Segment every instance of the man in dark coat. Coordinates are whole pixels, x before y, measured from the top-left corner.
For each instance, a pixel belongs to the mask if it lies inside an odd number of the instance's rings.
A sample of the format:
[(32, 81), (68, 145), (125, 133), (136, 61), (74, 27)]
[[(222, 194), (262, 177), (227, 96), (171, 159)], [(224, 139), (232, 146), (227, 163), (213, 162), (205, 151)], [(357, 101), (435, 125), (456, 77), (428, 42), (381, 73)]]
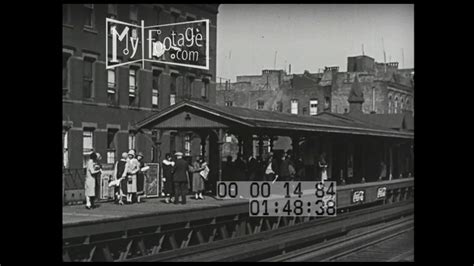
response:
[(241, 154), (239, 153), (238, 152), (236, 160), (234, 162), (234, 166), (235, 180), (238, 181), (247, 181), (246, 178), (246, 164), (242, 158)]
[(174, 204), (178, 204), (178, 199), (180, 195), (181, 197), (181, 202), (182, 204), (186, 204), (186, 197), (188, 186), (188, 171), (190, 171), (189, 163), (185, 160), (183, 158), (183, 153), (179, 152), (175, 153), (177, 159), (174, 166), (173, 171), (174, 172), (173, 177), (174, 186), (175, 192), (175, 199)]
[(173, 174), (175, 162), (173, 160), (172, 162), (172, 157), (170, 153), (165, 154), (165, 158), (162, 163), (163, 175), (164, 186), (165, 200), (166, 203), (170, 203), (171, 198), (174, 193), (173, 182)]
[(296, 177), (297, 177), (297, 181), (306, 181), (305, 174), (305, 166), (303, 161), (301, 157), (299, 157), (295, 164), (295, 167), (297, 172)]
[(234, 178), (235, 174), (234, 173), (234, 164), (232, 161), (232, 156), (227, 156), (225, 164), (223, 165), (223, 169), (222, 176), (224, 181), (235, 181)]
[(270, 151), (268, 160), (267, 160), (264, 172), (264, 180), (262, 181), (272, 181), (279, 177), (279, 171), (278, 162), (276, 158), (274, 158), (273, 153), (272, 151), (271, 153)]
[(263, 179), (266, 163), (265, 162), (259, 154), (256, 159), (256, 167), (257, 165), (256, 174), (256, 180), (258, 181), (262, 181)]
[(280, 167), (280, 172), (281, 180), (279, 181), (290, 181), (291, 179), (292, 174), (294, 175), (290, 169), (291, 166), (294, 171), (294, 165), (290, 158), (289, 154), (285, 153), (282, 161)]
[(257, 180), (256, 175), (257, 177), (258, 167), (259, 167), (256, 159), (252, 156), (248, 157), (247, 170), (248, 181), (255, 181)]

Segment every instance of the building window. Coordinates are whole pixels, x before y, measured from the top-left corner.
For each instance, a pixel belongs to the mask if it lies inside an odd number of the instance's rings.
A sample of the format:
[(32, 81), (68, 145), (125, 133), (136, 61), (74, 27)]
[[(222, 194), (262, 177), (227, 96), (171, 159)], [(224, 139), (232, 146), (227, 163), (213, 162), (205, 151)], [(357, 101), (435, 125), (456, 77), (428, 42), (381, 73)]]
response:
[(209, 87), (209, 79), (203, 79), (203, 86), (201, 88), (201, 98), (206, 99), (208, 95)]
[(108, 85), (107, 90), (108, 102), (109, 104), (114, 105), (116, 104), (116, 70), (114, 69), (109, 69), (108, 71), (107, 69)]
[(159, 98), (159, 81), (160, 73), (158, 70), (154, 70), (153, 72), (152, 85), (152, 108), (158, 108)]
[(85, 57), (83, 63), (83, 98), (88, 99), (92, 98), (93, 88), (93, 66), (95, 59), (89, 57)]
[[(177, 12), (172, 11), (171, 14), (172, 19), (172, 23), (178, 23), (179, 21), (180, 14)], [(173, 32), (176, 32), (177, 30), (177, 25), (174, 25), (173, 28)]]
[(176, 95), (174, 94), (170, 94), (170, 106), (175, 104), (176, 102)]
[[(118, 13), (117, 8), (117, 4), (108, 4), (107, 7), (108, 18), (115, 19), (117, 19)], [(108, 25), (108, 35), (111, 36), (112, 36), (112, 30), (111, 32), (112, 27), (116, 25), (115, 23), (109, 22)]]
[(392, 113), (392, 96), (389, 96), (388, 101), (388, 112), (389, 114)]
[(112, 90), (114, 91), (111, 93), (115, 93), (116, 81), (115, 69), (109, 69), (108, 72), (108, 88)]
[(84, 4), (85, 10), (85, 20), (84, 25), (85, 27), (93, 29), (95, 27), (94, 8), (94, 4)]
[(231, 101), (226, 101), (225, 103), (225, 107), (226, 106), (230, 107), (233, 106), (233, 102)]
[(179, 19), (180, 14), (176, 12), (171, 12), (172, 19), (172, 23), (177, 23)]
[(65, 168), (69, 168), (69, 161), (68, 144), (68, 131), (65, 131), (64, 135), (63, 136), (63, 167)]
[(405, 98), (401, 97), (400, 102), (400, 112), (403, 112), (404, 108), (404, 99)]
[(283, 105), (282, 101), (278, 101), (277, 104), (277, 111), (279, 112), (283, 112)]
[(134, 149), (135, 149), (136, 145), (136, 137), (134, 132), (129, 132), (128, 144), (128, 148), (129, 150)]
[(187, 81), (187, 89), (186, 96), (187, 98), (191, 98), (192, 93), (193, 89), (193, 85), (194, 81), (195, 78), (191, 76), (190, 75), (187, 79), (188, 83)]
[(396, 114), (398, 111), (398, 97), (395, 97), (394, 104), (394, 113)]
[(173, 155), (175, 153), (176, 149), (176, 134), (174, 133), (170, 133), (170, 151)]
[(257, 108), (258, 110), (262, 110), (264, 107), (264, 101), (262, 100), (258, 100), (257, 103)]
[(152, 91), (152, 108), (158, 108), (158, 103), (159, 95), (158, 90), (154, 89)]
[(107, 7), (108, 5), (107, 9), (108, 7), (108, 15), (110, 16), (114, 16), (116, 17), (118, 13), (117, 8), (117, 4), (108, 4)]
[(87, 161), (89, 158), (89, 156), (93, 151), (94, 142), (93, 137), (93, 129), (89, 128), (84, 128), (83, 131), (83, 167), (85, 168), (87, 165)]
[(160, 89), (159, 88), (159, 84), (160, 74), (161, 74), (160, 71), (156, 70), (153, 70), (152, 84), (152, 88), (156, 90)]
[(186, 156), (190, 156), (191, 148), (191, 146), (190, 135), (185, 135), (184, 141), (185, 143), (184, 142), (185, 146), (184, 144), (185, 150), (185, 154)]
[(138, 25), (138, 6), (136, 5), (130, 5), (130, 20), (132, 24)]
[(154, 11), (156, 15), (156, 23), (159, 24), (160, 24), (160, 16), (162, 9), (159, 7), (154, 7)]
[(317, 115), (318, 111), (318, 100), (316, 99), (311, 99), (310, 102), (310, 115)]
[(131, 106), (134, 104), (137, 97), (138, 82), (137, 75), (137, 69), (135, 68), (130, 68), (129, 71), (129, 105)]
[(406, 108), (407, 110), (411, 110), (409, 98), (408, 100), (408, 96), (406, 99)]
[(330, 97), (327, 97), (326, 95), (325, 100), (325, 107), (324, 105), (325, 110), (329, 110), (330, 108)]
[(69, 70), (68, 63), (71, 56), (71, 55), (72, 54), (63, 52), (63, 66), (62, 70), (63, 80), (63, 96), (66, 96), (68, 92), (69, 84)]
[(170, 106), (175, 104), (176, 102), (176, 87), (177, 79), (178, 75), (173, 73), (171, 74), (170, 91)]
[(116, 150), (115, 145), (115, 140), (114, 142), (115, 136), (118, 130), (116, 129), (108, 129), (107, 132), (107, 164), (113, 164), (115, 161)]
[(114, 164), (115, 160), (115, 150), (107, 150), (107, 164)]
[(298, 114), (298, 101), (296, 99), (292, 99), (294, 100), (291, 100), (291, 113), (294, 114)]
[(70, 5), (68, 4), (63, 4), (63, 24), (69, 25), (70, 23)]

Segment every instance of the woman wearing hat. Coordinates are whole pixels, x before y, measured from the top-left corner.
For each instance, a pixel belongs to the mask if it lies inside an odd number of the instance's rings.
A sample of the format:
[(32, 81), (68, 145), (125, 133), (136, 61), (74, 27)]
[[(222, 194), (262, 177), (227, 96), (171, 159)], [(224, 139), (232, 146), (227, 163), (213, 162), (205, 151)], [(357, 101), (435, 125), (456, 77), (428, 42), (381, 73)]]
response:
[(197, 156), (195, 161), (192, 166), (192, 177), (193, 175), (192, 184), (192, 190), (195, 194), (195, 198), (196, 200), (201, 199), (203, 199), (202, 193), (204, 190), (204, 180), (202, 176), (201, 177), (200, 172), (206, 168), (203, 165), (204, 161), (203, 160), (200, 156)]
[(136, 194), (137, 190), (137, 174), (140, 169), (138, 160), (135, 158), (135, 154), (134, 150), (130, 150), (128, 154), (129, 160), (126, 165), (123, 178), (124, 177), (127, 177), (127, 203), (132, 203), (132, 196)]
[(96, 196), (96, 180), (99, 176), (100, 179), (101, 169), (99, 162), (100, 158), (97, 153), (91, 153), (90, 158), (87, 163), (86, 170), (85, 188), (86, 204), (86, 209), (90, 209), (95, 207), (94, 202), (94, 200)]

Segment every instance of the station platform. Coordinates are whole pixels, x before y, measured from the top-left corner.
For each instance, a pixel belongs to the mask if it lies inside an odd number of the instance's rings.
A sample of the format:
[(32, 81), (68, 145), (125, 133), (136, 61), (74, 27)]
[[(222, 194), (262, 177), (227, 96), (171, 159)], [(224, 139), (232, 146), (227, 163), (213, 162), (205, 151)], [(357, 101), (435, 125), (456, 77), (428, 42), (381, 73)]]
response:
[[(247, 198), (219, 199), (212, 195), (207, 195), (204, 200), (195, 200), (193, 195), (187, 195), (187, 203), (184, 205), (181, 204), (165, 203), (164, 198), (142, 198), (142, 203), (119, 205), (112, 202), (100, 202), (96, 204), (97, 208), (89, 210), (85, 208), (85, 205), (69, 205), (63, 206), (63, 227), (68, 227), (127, 220), (146, 217), (156, 217), (160, 216), (165, 222), (168, 219), (174, 219), (179, 216), (184, 220), (188, 220), (197, 216), (202, 216), (206, 213), (211, 216), (218, 214), (231, 214), (244, 209), (248, 212), (248, 207), (249, 201)], [(353, 192), (364, 191), (364, 203), (367, 203), (379, 200), (378, 191), (381, 187), (387, 189), (387, 195), (383, 199), (400, 195), (413, 194), (413, 178), (395, 180), (356, 184), (345, 185), (337, 187), (337, 202), (338, 208), (348, 207), (358, 203), (352, 202)], [(313, 190), (303, 190), (305, 195), (310, 196), (314, 194)], [(274, 194), (268, 199), (279, 198), (284, 196)]]
[(181, 204), (165, 203), (164, 198), (144, 198), (138, 203), (119, 205), (112, 202), (98, 202), (95, 209), (86, 209), (84, 205), (73, 205), (63, 206), (63, 226), (86, 224), (97, 222), (115, 221), (128, 218), (177, 213), (181, 213), (191, 211), (210, 209), (235, 205), (248, 204), (248, 200), (244, 199), (221, 200), (210, 196), (205, 196), (205, 200), (195, 200), (193, 195), (188, 195), (186, 205)]

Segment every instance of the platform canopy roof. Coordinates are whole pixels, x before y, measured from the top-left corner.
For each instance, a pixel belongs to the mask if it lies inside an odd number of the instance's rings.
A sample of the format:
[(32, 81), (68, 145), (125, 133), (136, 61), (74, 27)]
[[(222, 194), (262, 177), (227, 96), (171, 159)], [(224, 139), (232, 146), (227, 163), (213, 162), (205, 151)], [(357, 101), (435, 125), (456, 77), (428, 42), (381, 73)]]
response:
[(405, 132), (374, 124), (365, 122), (355, 118), (348, 116), (326, 112), (313, 116), (292, 114), (272, 111), (249, 109), (248, 108), (223, 106), (191, 100), (186, 100), (166, 108), (136, 123), (135, 129), (139, 130), (144, 129), (190, 129), (213, 128), (245, 128), (256, 131), (263, 130), (267, 131), (276, 130), (286, 132), (292, 134), (299, 132), (321, 132), (362, 135), (402, 138), (413, 138), (413, 132)]

